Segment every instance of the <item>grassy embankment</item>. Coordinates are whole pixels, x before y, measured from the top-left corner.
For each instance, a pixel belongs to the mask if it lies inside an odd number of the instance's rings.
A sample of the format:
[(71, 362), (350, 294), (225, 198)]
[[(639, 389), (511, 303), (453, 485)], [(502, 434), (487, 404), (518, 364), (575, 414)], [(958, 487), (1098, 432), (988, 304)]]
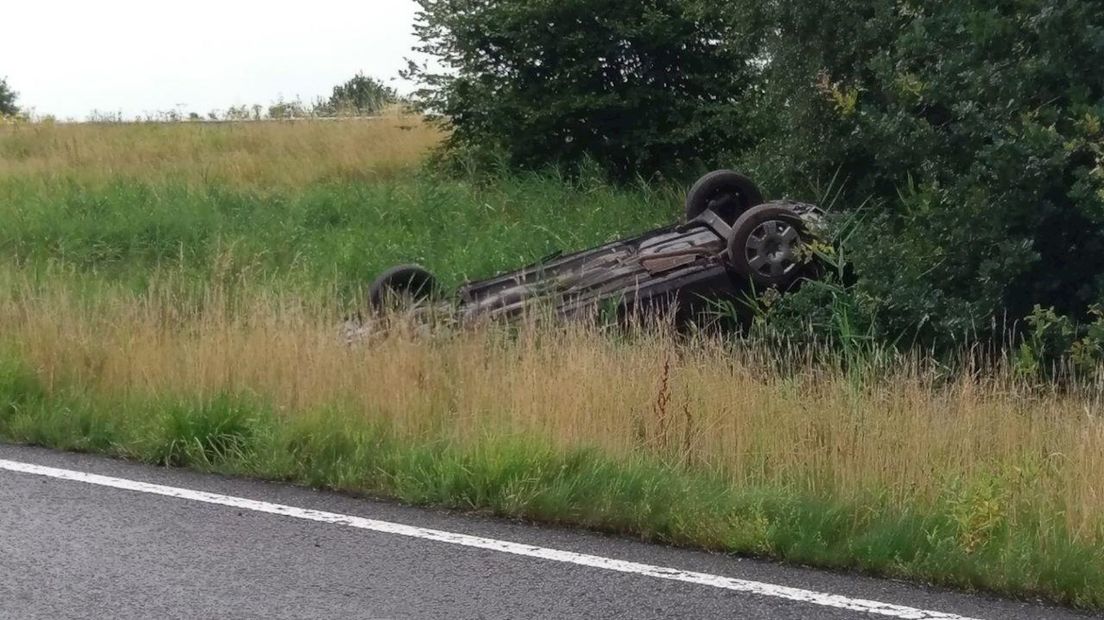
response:
[(439, 138), (438, 132), (415, 120), (400, 116), (374, 121), (217, 124), (59, 125), (0, 126), (0, 252), (23, 268), (73, 270), (141, 290), (163, 277), (183, 278), (203, 289), (217, 279), (305, 292), (336, 287), (346, 293), (369, 282), (380, 270), (397, 262), (421, 261), (448, 283), (510, 267), (560, 248), (580, 247), (675, 218), (678, 208), (672, 196), (614, 190), (599, 185), (576, 191), (553, 179), (533, 177), (507, 179), (488, 185), (434, 179), (420, 172), (420, 161)]
[(407, 118), (380, 122), (230, 125), (26, 126), (0, 129), (0, 438), (306, 483), (324, 487), (590, 527), (677, 543), (1049, 598), (1088, 607), (1104, 607), (1104, 385), (1089, 381), (1062, 391), (1029, 385), (1007, 370), (947, 380), (937, 364), (904, 358), (859, 369), (751, 345), (673, 338), (658, 331), (611, 335), (580, 327), (530, 326), (514, 334), (495, 329), (419, 334), (403, 328), (381, 331), (352, 348), (341, 343), (334, 326), (357, 288), (386, 263), (424, 261), (450, 282), (529, 260), (556, 247), (579, 247), (676, 217), (673, 193), (576, 187), (537, 177), (500, 179), (486, 187), (419, 174), (417, 160), (438, 137)]

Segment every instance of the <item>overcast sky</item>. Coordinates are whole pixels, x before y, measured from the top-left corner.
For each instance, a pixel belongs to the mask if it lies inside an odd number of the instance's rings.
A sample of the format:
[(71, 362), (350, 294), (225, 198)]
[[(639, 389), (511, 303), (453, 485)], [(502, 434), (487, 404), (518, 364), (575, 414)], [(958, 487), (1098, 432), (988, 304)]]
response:
[(12, 0), (0, 9), (0, 74), (19, 95), (19, 104), (43, 115), (81, 119), (93, 110), (134, 115), (177, 109), (202, 113), (235, 105), (272, 102), (280, 97), (312, 101), (359, 71), (384, 79), (403, 92), (410, 88), (395, 79), (414, 42), (411, 32), (416, 5), (412, 0), (335, 0), (286, 2), (282, 0), (183, 0), (169, 3), (158, 0)]

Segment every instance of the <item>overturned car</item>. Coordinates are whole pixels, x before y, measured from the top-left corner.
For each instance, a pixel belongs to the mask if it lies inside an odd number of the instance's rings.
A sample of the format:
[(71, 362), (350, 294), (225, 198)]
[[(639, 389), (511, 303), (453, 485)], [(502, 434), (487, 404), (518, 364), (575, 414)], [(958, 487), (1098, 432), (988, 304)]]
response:
[(783, 292), (816, 272), (811, 248), (822, 215), (817, 206), (789, 201), (765, 201), (758, 187), (749, 178), (730, 170), (719, 170), (702, 177), (686, 195), (684, 222), (576, 253), (554, 255), (521, 269), (460, 286), (453, 295), (442, 295), (433, 275), (418, 265), (400, 265), (383, 272), (369, 288), (371, 305), (378, 311), (396, 304), (430, 307), (449, 313), (464, 322), (487, 318), (516, 319), (538, 305), (565, 319), (612, 310), (621, 318), (657, 310), (671, 313), (680, 320), (691, 320), (712, 311), (725, 302), (740, 302), (759, 289), (774, 288)]

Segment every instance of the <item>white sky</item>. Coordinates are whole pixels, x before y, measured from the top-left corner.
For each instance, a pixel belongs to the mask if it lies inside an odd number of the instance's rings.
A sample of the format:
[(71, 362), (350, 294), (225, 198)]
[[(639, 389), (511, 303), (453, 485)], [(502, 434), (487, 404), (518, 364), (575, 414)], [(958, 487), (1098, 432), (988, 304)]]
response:
[(360, 71), (384, 80), (402, 92), (411, 89), (396, 76), (415, 42), (411, 33), (416, 6), (413, 0), (328, 0), (288, 2), (284, 0), (185, 0), (170, 3), (159, 0), (11, 0), (0, 3), (0, 74), (19, 95), (19, 104), (43, 115), (81, 119), (93, 110), (123, 113), (126, 117), (176, 109), (201, 113), (243, 104), (269, 104), (280, 97), (310, 102)]

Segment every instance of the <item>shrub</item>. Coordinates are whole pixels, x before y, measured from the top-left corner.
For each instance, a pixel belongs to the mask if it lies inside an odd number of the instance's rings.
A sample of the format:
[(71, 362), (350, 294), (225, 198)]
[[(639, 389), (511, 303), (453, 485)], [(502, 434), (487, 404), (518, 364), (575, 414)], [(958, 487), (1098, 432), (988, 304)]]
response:
[(765, 31), (764, 114), (773, 121), (761, 125), (776, 128), (744, 161), (773, 188), (800, 192), (812, 179), (846, 178), (842, 204), (856, 205), (870, 198), (872, 204), (850, 244), (858, 278), (854, 292), (874, 302), (883, 336), (913, 335), (926, 342), (969, 338), (1026, 316), (1037, 303), (1081, 321), (1104, 296), (1104, 75), (1104, 9), (1100, 4), (1068, 0), (1020, 0), (1013, 3), (973, 0), (933, 3), (819, 0), (786, 0), (766, 5), (772, 27)]
[(315, 112), (323, 116), (342, 115), (368, 115), (377, 113), (385, 107), (398, 101), (398, 96), (395, 90), (376, 79), (359, 73), (343, 84), (334, 87), (331, 97), (327, 101), (318, 103)]

